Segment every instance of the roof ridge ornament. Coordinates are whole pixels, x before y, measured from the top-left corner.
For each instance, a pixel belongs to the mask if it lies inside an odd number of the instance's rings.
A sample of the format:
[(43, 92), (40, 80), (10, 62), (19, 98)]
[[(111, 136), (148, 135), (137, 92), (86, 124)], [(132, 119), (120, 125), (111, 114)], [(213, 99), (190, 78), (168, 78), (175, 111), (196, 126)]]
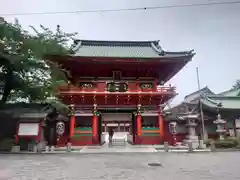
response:
[(82, 44), (82, 41), (80, 40), (74, 40), (74, 44), (72, 48), (70, 49), (74, 52), (78, 51)]
[(207, 95), (203, 94), (201, 95), (203, 99), (205, 99), (218, 107), (222, 107), (222, 102), (217, 102), (208, 97)]
[(155, 41), (151, 42), (151, 45), (153, 49), (161, 55), (164, 55), (164, 51), (160, 45), (160, 40)]

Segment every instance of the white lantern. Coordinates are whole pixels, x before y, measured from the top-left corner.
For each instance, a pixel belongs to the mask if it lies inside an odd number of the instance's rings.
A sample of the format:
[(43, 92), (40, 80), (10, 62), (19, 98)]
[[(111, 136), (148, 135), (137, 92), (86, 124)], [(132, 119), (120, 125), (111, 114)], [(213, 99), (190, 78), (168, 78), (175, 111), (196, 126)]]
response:
[(175, 135), (177, 131), (176, 130), (177, 123), (175, 122), (170, 122), (169, 125), (169, 130), (171, 134)]
[(57, 134), (61, 136), (62, 135), (64, 134), (65, 130), (65, 126), (64, 122), (57, 122), (56, 126), (56, 130)]

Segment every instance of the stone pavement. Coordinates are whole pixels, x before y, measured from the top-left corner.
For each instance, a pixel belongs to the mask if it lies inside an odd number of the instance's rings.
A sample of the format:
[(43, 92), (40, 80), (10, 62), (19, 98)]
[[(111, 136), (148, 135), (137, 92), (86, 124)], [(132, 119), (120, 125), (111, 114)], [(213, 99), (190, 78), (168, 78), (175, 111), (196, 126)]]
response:
[[(239, 167), (235, 164), (240, 161), (240, 153), (236, 152), (229, 152), (227, 153), (194, 153), (190, 154), (166, 153), (144, 153), (102, 154), (71, 154), (25, 155), (0, 155), (0, 180), (116, 180), (153, 180), (157, 179), (168, 180), (240, 180), (240, 174)], [(149, 167), (147, 163), (161, 163), (163, 166), (153, 167)]]
[(138, 153), (142, 152), (143, 153), (147, 153), (158, 152), (155, 148), (151, 147), (135, 147), (131, 145), (127, 144), (125, 145), (127, 146), (119, 146), (121, 147), (115, 146), (109, 147), (108, 144), (106, 144), (102, 146), (96, 146), (90, 147), (90, 146), (82, 148), (80, 151), (80, 153)]
[[(99, 154), (106, 153), (148, 153), (165, 152), (164, 150), (164, 146), (162, 145), (131, 145), (127, 143), (126, 142), (125, 146), (119, 145), (121, 146), (116, 145), (109, 147), (108, 143), (105, 144), (101, 146), (81, 146), (75, 147), (77, 146), (72, 147), (72, 153), (86, 153), (84, 154), (91, 153), (101, 153)], [(167, 152), (185, 153), (188, 152), (188, 148), (185, 146), (177, 146), (179, 147), (173, 146), (169, 146), (169, 151)], [(50, 152), (42, 152), (45, 153), (50, 153), (52, 154), (57, 153), (55, 154), (62, 153), (66, 153), (66, 147), (62, 147), (60, 148), (56, 148), (54, 152), (48, 151)], [(194, 152), (210, 152), (210, 149), (195, 149)]]

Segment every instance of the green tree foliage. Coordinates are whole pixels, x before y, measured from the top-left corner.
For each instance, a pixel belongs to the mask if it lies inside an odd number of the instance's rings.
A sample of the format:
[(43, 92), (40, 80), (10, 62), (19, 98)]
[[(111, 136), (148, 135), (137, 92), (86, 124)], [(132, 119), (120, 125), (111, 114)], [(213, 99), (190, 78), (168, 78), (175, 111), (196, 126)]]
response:
[(66, 33), (62, 31), (59, 24), (54, 32), (51, 30), (40, 25), (40, 30), (30, 26), (35, 33), (31, 34), (27, 31), (23, 29), (17, 20), (15, 23), (0, 22), (0, 82), (1, 104), (5, 104), (9, 100), (15, 101), (20, 98), (24, 98), (31, 102), (44, 100), (55, 95), (56, 87), (60, 80), (66, 80), (62, 72), (55, 64), (48, 65), (44, 59), (46, 55), (67, 55), (72, 53), (70, 48), (69, 41), (72, 40), (76, 33)]

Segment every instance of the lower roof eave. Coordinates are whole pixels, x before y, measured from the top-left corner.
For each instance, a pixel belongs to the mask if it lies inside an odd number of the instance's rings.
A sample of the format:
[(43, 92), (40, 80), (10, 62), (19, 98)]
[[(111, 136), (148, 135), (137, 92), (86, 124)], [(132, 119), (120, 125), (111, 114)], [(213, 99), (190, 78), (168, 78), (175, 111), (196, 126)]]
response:
[(89, 95), (152, 95), (150, 96), (155, 95), (172, 95), (174, 96), (178, 94), (174, 92), (160, 91), (162, 92), (95, 92), (79, 91), (63, 91), (58, 94), (63, 95), (86, 95), (84, 94)]

